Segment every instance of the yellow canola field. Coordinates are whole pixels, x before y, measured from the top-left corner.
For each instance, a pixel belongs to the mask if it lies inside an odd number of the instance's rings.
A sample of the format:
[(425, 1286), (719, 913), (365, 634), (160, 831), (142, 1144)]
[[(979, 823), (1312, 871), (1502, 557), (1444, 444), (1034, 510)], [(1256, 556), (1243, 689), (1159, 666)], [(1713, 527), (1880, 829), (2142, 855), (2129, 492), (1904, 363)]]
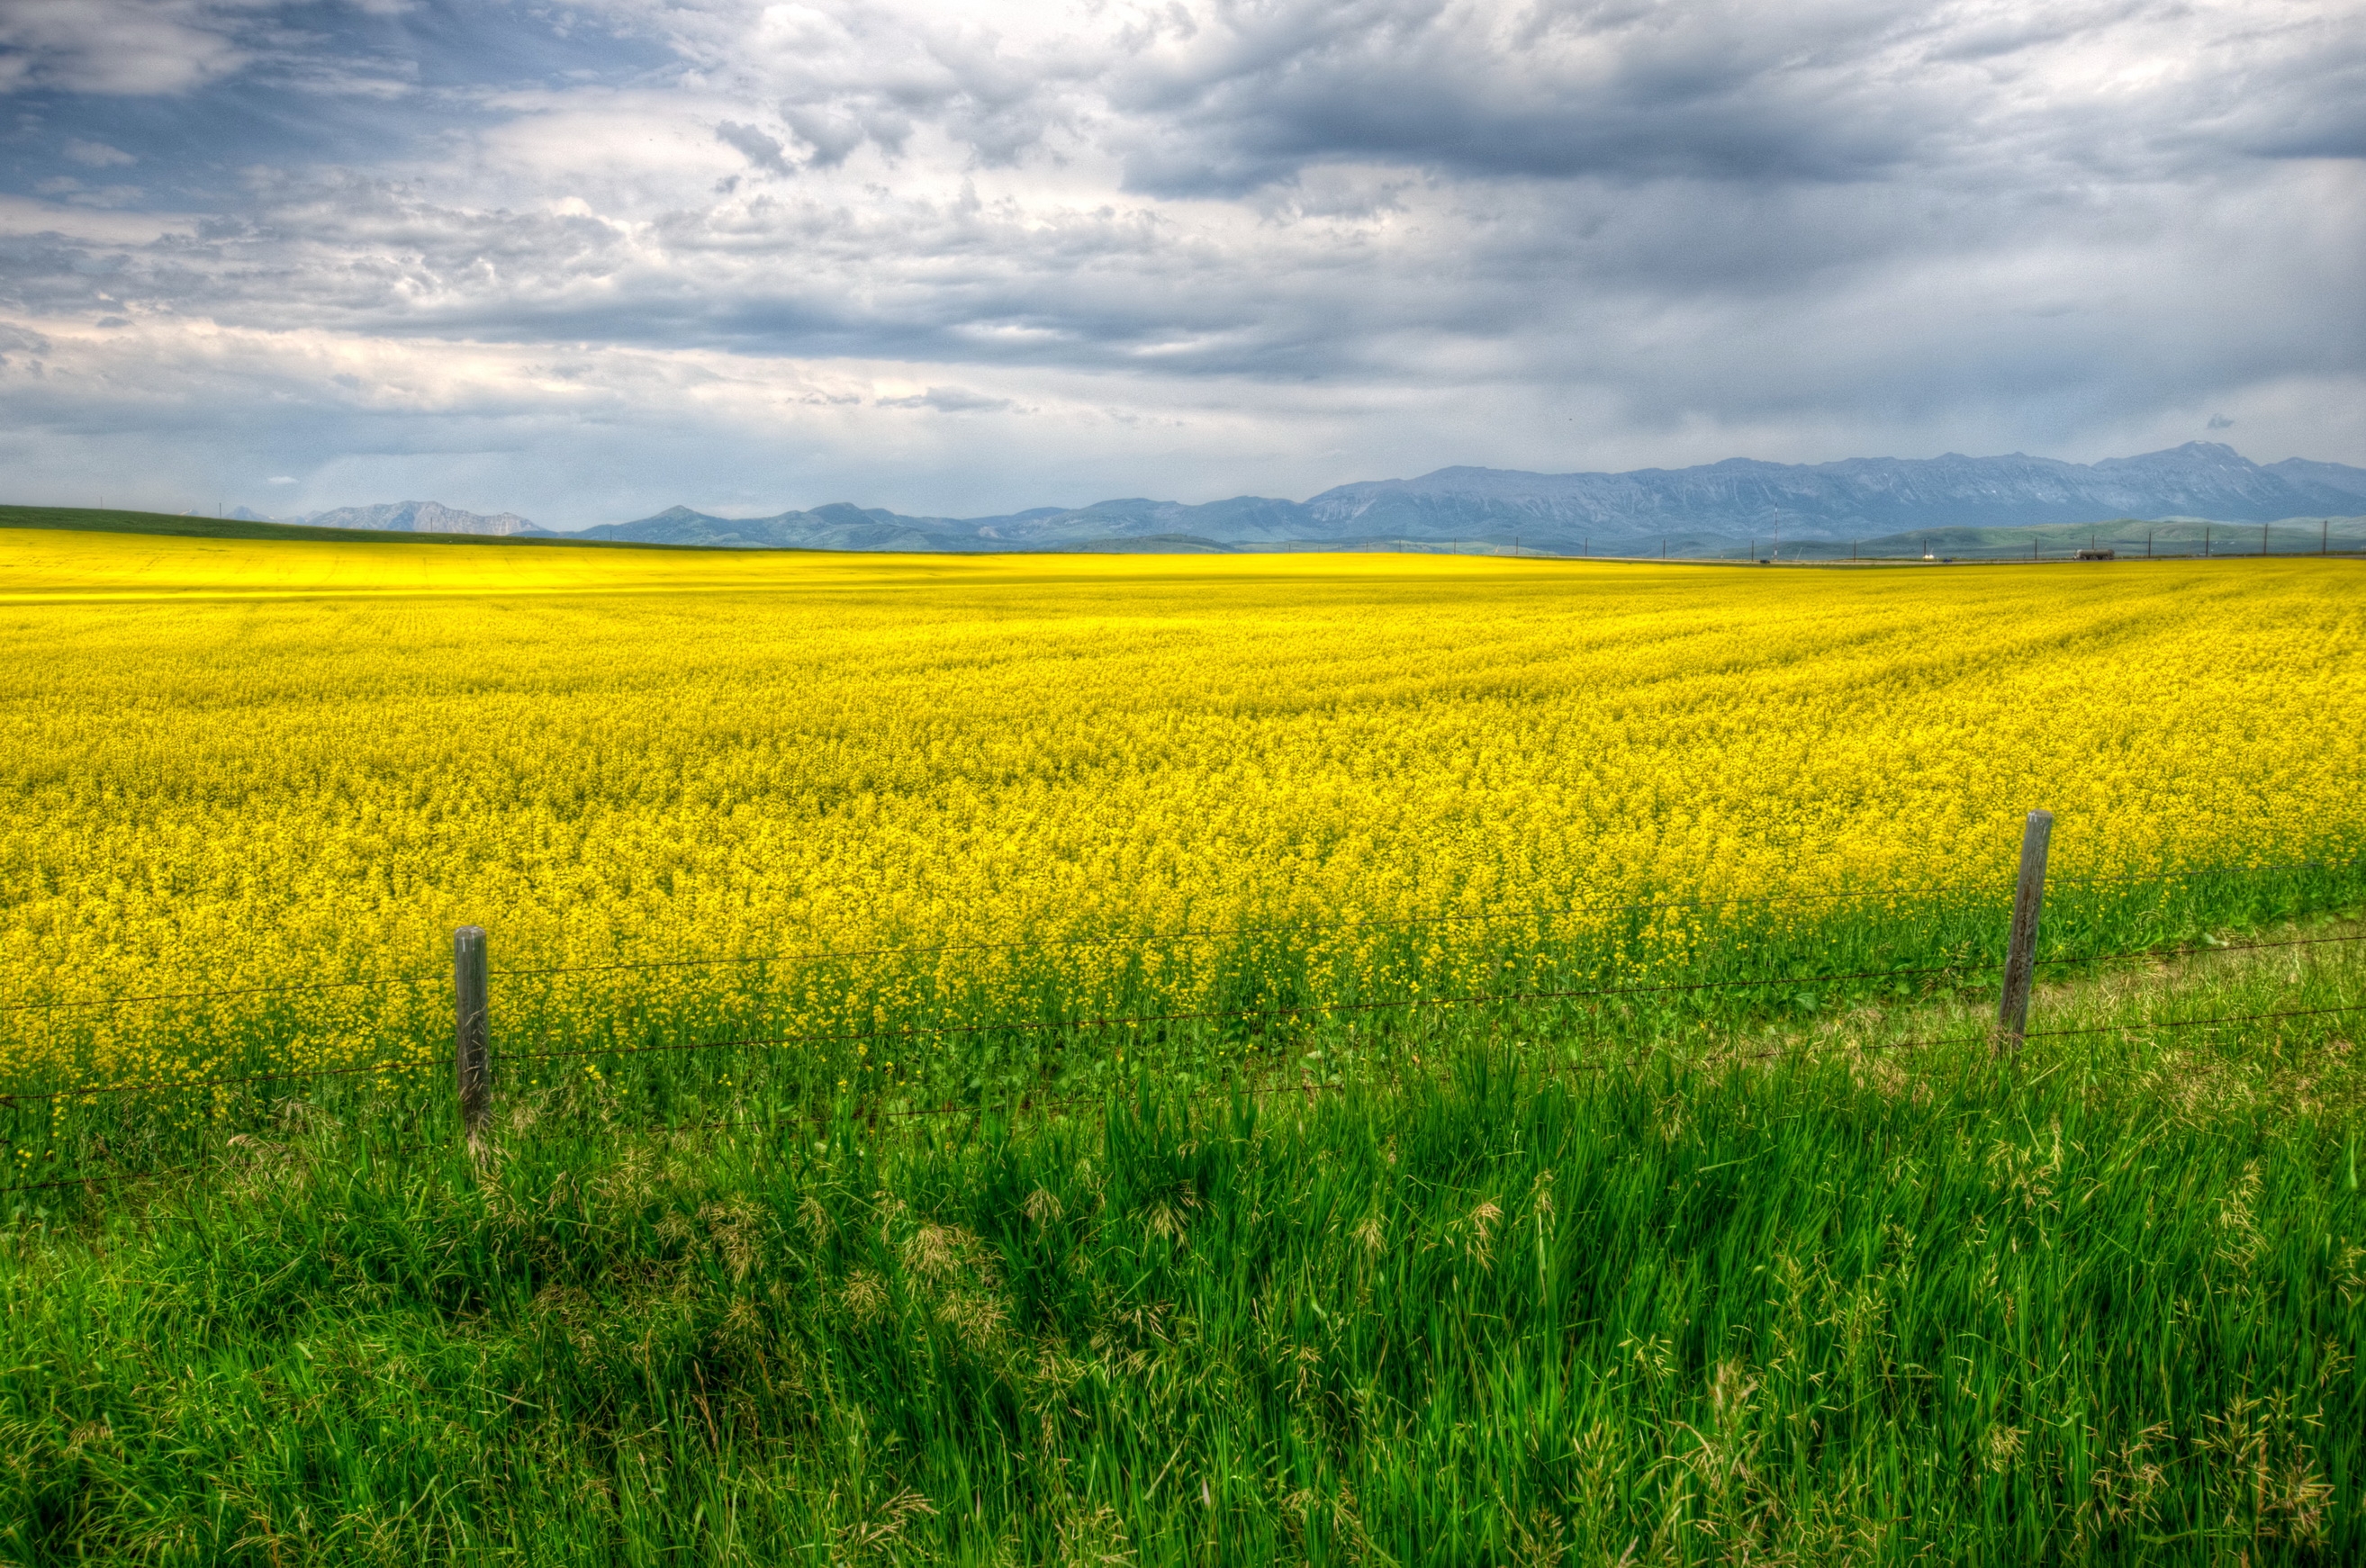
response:
[[(450, 929), (482, 923), (503, 970), (774, 954), (762, 1026), (781, 1031), (985, 1011), (1189, 1004), (1241, 982), (1217, 944), (1099, 942), (1145, 933), (1280, 928), (1319, 989), (1473, 985), (1512, 942), (1579, 939), (1596, 907), (1636, 900), (1860, 890), (1877, 900), (2007, 875), (2026, 809), (2056, 812), (2056, 867), (2069, 875), (2288, 857), (2354, 842), (2366, 820), (2366, 681), (2359, 566), (2310, 560), (1852, 571), (1725, 568), (1380, 555), (901, 557), (197, 540), (0, 530), (0, 996), (7, 1070), (110, 1076), (212, 1071), (239, 1060), (236, 1022), (281, 1008), (275, 1051), (315, 1064), (435, 1050)], [(627, 1002), (643, 1022), (754, 982), (729, 968), (600, 972), (540, 980), (540, 1029), (589, 1028)], [(282, 994), (60, 1009), (61, 1001), (391, 978), (420, 984), (321, 994), (299, 1010)], [(1634, 964), (1685, 951), (1690, 914), (1652, 915)]]

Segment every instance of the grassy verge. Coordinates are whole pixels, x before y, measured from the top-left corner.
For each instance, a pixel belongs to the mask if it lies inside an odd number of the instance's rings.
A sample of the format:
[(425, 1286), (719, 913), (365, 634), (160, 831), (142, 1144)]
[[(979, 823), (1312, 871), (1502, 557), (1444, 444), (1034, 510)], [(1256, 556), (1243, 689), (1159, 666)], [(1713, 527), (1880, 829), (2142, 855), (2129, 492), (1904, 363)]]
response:
[[(1385, 1070), (1313, 1071), (1290, 1093), (1202, 1095), (1141, 1075), (1069, 1114), (803, 1122), (666, 1135), (637, 1133), (612, 1099), (573, 1082), (514, 1101), (488, 1180), (441, 1152), (389, 1159), (367, 1131), (303, 1109), (201, 1186), (133, 1188), (56, 1219), (21, 1218), (0, 1271), (0, 1554), (12, 1561), (1332, 1562), (2351, 1561), (2366, 1551), (2366, 1211), (2356, 1182), (2366, 1082), (2353, 1050), (2366, 966), (2351, 943), (2247, 949), (2056, 981), (2037, 1014), (2041, 1034), (2006, 1067), (1977, 1042), (1979, 1009), (1952, 994), (1765, 1014), (1750, 1037), (1662, 1030), (1642, 1050), (1569, 1052), (1568, 1021), (1442, 1014)], [(2263, 939), (2349, 935), (2324, 924)]]
[[(495, 975), (492, 1007), (501, 1096), (514, 1107), (596, 1105), (618, 1127), (815, 1115), (848, 1097), (873, 1111), (999, 1107), (1110, 1092), (1146, 1070), (1169, 1088), (1197, 1091), (1306, 1075), (1331, 1084), (1485, 1036), (1551, 1041), (1558, 1059), (1696, 1047), (1702, 1039), (1992, 996), (2006, 924), (2003, 886), (1900, 893), (1476, 911), (1427, 920), (1324, 927), (1281, 921), (1268, 927), (947, 948), (928, 945), (709, 967), (636, 964)], [(171, 1170), (217, 1158), (232, 1140), (277, 1139), (291, 1114), (333, 1120), (389, 1148), (452, 1138), (448, 985), (432, 973), (418, 983), (151, 998), (94, 1006), (72, 996), (0, 1012), (0, 1161), (23, 1189), (0, 1200), (37, 1215), (75, 1204), (73, 1179)], [(2049, 894), (2042, 950), (2049, 975), (2069, 980), (2108, 972), (2129, 953), (2203, 946), (2233, 932), (2366, 902), (2366, 857), (2337, 845), (2311, 865), (2056, 883)]]

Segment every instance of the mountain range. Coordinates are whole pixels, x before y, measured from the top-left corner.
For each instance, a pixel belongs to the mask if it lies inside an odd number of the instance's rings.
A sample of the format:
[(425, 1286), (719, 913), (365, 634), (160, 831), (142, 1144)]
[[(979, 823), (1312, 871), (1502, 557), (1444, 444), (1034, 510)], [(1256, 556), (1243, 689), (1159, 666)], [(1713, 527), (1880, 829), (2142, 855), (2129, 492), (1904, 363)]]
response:
[(258, 521), (287, 521), (315, 527), (387, 532), (407, 532), (502, 536), (549, 533), (524, 518), (511, 512), (484, 515), (449, 508), (434, 501), (404, 501), (369, 506), (341, 508), (285, 520), (270, 519), (241, 506), (231, 514), (235, 519)]
[[(1949, 528), (1988, 528), (2168, 518), (2249, 522), (2366, 514), (2366, 469), (2296, 458), (2261, 466), (2221, 443), (2193, 442), (2166, 451), (2086, 465), (2027, 456), (1853, 459), (1808, 466), (1736, 459), (1685, 469), (1555, 475), (1455, 466), (1414, 478), (1346, 483), (1301, 502), (1249, 496), (1195, 505), (1135, 498), (968, 519), (913, 516), (841, 502), (757, 518), (729, 519), (678, 506), (644, 519), (580, 530), (569, 537), (718, 547), (969, 552), (1091, 546), (1146, 549), (1459, 540), (1513, 543), (1549, 552), (1640, 553), (1707, 554), (1750, 539), (1839, 542)], [(314, 525), (507, 534), (546, 532), (511, 512), (484, 518), (424, 502), (311, 514)]]

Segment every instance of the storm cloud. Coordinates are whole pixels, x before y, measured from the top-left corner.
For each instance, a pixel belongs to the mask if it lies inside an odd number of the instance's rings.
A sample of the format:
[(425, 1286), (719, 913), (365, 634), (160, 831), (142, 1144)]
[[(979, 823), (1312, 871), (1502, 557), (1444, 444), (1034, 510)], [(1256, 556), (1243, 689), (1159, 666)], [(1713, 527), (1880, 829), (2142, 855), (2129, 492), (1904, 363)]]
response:
[(778, 6), (605, 1), (562, 13), (479, 5), (20, 0), (0, 15), (0, 452), (16, 498), (302, 510), (418, 495), (569, 527), (684, 504), (727, 515), (844, 499), (945, 516), (1129, 496), (1286, 495), (1463, 462), (1549, 470), (2015, 450), (2087, 460), (2232, 429), (2249, 456), (2366, 460), (2366, 14), (2353, 5), (1459, 4), (1425, 0), (950, 7), (873, 0)]

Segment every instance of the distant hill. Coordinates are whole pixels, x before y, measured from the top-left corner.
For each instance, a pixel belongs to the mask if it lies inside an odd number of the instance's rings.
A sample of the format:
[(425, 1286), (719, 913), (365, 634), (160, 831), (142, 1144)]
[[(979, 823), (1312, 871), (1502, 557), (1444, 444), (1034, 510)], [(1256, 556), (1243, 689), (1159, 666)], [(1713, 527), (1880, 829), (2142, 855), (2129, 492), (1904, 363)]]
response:
[(757, 519), (724, 519), (680, 506), (636, 521), (587, 528), (572, 537), (727, 547), (978, 552), (1036, 549), (1173, 548), (1190, 551), (1219, 545), (1269, 543), (1306, 538), (1304, 508), (1289, 501), (1243, 498), (1200, 506), (1141, 499), (1110, 500), (1078, 509), (1046, 508), (1016, 514), (966, 519), (907, 516), (841, 502)]
[(1707, 531), (1728, 535), (1831, 540), (1923, 529), (2021, 527), (2127, 517), (2264, 522), (2315, 513), (2348, 516), (2366, 510), (2366, 469), (2293, 461), (2263, 468), (2220, 443), (2192, 442), (2164, 452), (2084, 465), (2030, 456), (1860, 459), (1814, 465), (1788, 465), (1737, 459), (1689, 469), (1548, 476), (1469, 468), (1445, 469), (1414, 480), (1369, 482), (1339, 487), (1306, 503), (1328, 532), (1526, 529), (1543, 537), (1575, 533), (1615, 545), (1666, 532)]
[[(600, 525), (580, 531), (571, 537), (592, 540), (740, 548), (781, 548), (929, 551), (975, 547), (975, 534), (940, 533), (931, 526), (946, 520), (902, 518), (891, 512), (839, 504), (759, 519), (728, 520), (678, 506), (651, 517), (626, 523)], [(961, 526), (945, 522), (948, 531)]]
[(1838, 543), (1938, 529), (2022, 528), (2138, 518), (2252, 522), (2366, 514), (2366, 469), (2298, 459), (2257, 465), (2225, 445), (2197, 442), (2162, 452), (2084, 465), (2017, 454), (1998, 457), (1876, 458), (1800, 466), (1738, 459), (1687, 469), (1551, 475), (1470, 467), (1447, 468), (1413, 479), (1366, 481), (1337, 487), (1302, 502), (1246, 496), (1196, 506), (1137, 498), (970, 519), (912, 517), (840, 503), (757, 519), (724, 519), (678, 507), (645, 519), (584, 530), (578, 537), (731, 547), (976, 551), (1076, 548), (1107, 542), (1177, 537), (1232, 546), (1461, 540), (1512, 543), (1552, 553), (1655, 554), (1665, 538), (1673, 555), (1714, 555), (1757, 540)]
[(524, 518), (509, 511), (487, 516), (449, 508), (434, 501), (404, 501), (370, 506), (350, 507), (308, 514), (300, 521), (312, 528), (503, 536), (548, 532)]
[(190, 514), (156, 513), (114, 509), (0, 506), (0, 529), (43, 530), (244, 540), (304, 541), (352, 543), (408, 543), (559, 548), (597, 548), (599, 543), (558, 536), (541, 530), (529, 534), (434, 533), (310, 526), (252, 518), (219, 518)]

